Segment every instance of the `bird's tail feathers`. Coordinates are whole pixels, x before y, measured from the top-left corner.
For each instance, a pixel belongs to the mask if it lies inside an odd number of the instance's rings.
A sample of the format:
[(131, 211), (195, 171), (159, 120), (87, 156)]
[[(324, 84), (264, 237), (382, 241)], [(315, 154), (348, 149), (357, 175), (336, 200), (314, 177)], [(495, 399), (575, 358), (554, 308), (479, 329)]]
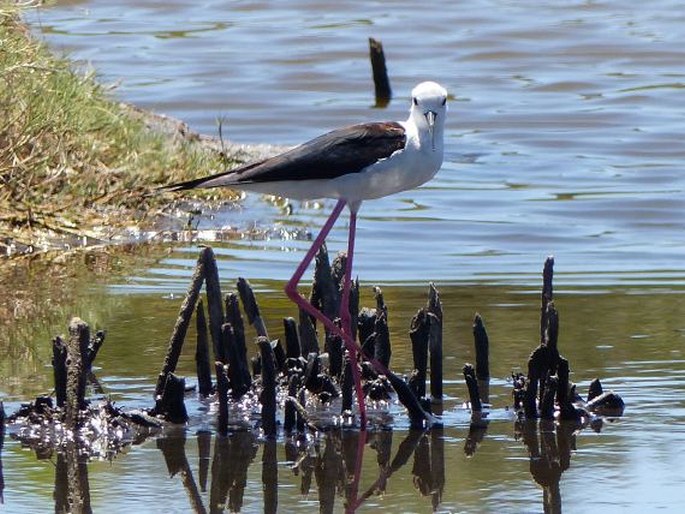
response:
[(244, 165), (208, 176), (160, 187), (159, 190), (164, 191), (177, 191), (201, 188), (210, 188), (226, 186), (229, 187), (237, 185), (240, 182), (247, 182), (243, 174), (264, 163), (266, 161), (262, 160)]
[(217, 181), (217, 179), (233, 174), (233, 171), (225, 171), (216, 174), (186, 181), (172, 184), (160, 187), (159, 190), (164, 191), (178, 191), (202, 188), (207, 188), (218, 187), (224, 185), (229, 185), (230, 180)]

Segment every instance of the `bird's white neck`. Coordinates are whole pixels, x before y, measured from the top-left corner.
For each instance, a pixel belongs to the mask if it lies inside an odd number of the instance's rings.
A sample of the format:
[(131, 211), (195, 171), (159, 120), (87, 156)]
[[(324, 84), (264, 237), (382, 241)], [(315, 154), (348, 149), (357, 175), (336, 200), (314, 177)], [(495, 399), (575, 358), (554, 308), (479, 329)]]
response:
[(442, 153), (443, 149), (444, 113), (438, 114), (435, 118), (431, 132), (426, 116), (422, 111), (413, 105), (406, 123), (408, 127), (412, 127), (415, 132), (415, 136), (421, 149), (428, 152), (437, 152)]

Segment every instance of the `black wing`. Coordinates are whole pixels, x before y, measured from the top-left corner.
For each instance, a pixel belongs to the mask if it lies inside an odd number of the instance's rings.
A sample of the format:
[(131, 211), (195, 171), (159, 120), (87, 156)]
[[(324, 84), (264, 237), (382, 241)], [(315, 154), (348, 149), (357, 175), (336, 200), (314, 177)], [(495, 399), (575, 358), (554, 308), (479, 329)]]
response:
[(347, 174), (356, 173), (377, 161), (388, 157), (396, 151), (404, 148), (406, 143), (405, 129), (397, 122), (360, 124), (332, 131), (274, 157), (242, 166), (231, 170), (210, 176), (168, 186), (164, 189), (179, 190), (200, 187), (238, 186), (242, 184), (293, 180), (322, 179), (331, 179)]

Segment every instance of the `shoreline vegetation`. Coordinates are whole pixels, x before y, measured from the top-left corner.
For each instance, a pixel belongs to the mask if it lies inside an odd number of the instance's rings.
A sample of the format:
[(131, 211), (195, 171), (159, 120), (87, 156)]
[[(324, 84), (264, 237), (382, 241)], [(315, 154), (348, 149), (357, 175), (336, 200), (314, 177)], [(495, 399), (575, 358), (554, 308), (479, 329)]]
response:
[[(183, 225), (182, 215), (176, 208), (189, 198), (180, 199), (155, 191), (160, 186), (206, 174), (274, 152), (272, 147), (236, 145), (192, 132), (185, 123), (117, 101), (92, 75), (76, 71), (69, 59), (53, 54), (47, 46), (32, 34), (21, 18), (22, 7), (12, 2), (0, 2), (0, 117), (3, 121), (0, 131), (0, 256), (14, 256), (126, 240), (126, 234), (148, 229), (163, 228), (179, 230)], [(223, 189), (196, 193), (206, 203), (237, 201), (239, 193)]]

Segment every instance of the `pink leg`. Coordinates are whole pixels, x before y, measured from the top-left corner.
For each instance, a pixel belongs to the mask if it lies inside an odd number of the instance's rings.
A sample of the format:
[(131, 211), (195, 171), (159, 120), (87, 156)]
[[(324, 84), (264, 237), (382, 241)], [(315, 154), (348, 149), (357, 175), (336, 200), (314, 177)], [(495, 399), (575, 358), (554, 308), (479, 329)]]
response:
[[(286, 295), (299, 305), (301, 296), (297, 291), (297, 286), (301, 278), (318, 251), (324, 243), (327, 236), (340, 215), (346, 204), (345, 200), (339, 200), (314, 242), (285, 287)], [(304, 300), (307, 306), (302, 308), (307, 312), (313, 308), (310, 303)], [(312, 316), (317, 317), (314, 313)]]
[[(336, 326), (333, 321), (324, 315), (297, 291), (298, 282), (323, 244), (328, 234), (337, 220), (346, 204), (345, 200), (339, 200), (308, 252), (285, 287), (285, 294), (303, 310), (321, 322), (325, 328), (341, 337), (350, 355), (352, 363), (352, 370), (360, 413), (360, 423), (363, 430), (366, 425), (366, 411), (360, 373), (356, 364), (357, 360), (358, 348), (351, 336), (349, 308), (347, 310), (346, 323), (343, 319), (343, 330)], [(351, 272), (351, 259), (348, 253), (348, 261), (346, 267), (343, 295), (343, 305), (349, 305), (349, 288)], [(356, 222), (356, 214), (352, 214), (350, 230), (351, 235)], [(348, 244), (348, 248), (353, 247), (354, 241), (352, 236), (352, 241)]]

